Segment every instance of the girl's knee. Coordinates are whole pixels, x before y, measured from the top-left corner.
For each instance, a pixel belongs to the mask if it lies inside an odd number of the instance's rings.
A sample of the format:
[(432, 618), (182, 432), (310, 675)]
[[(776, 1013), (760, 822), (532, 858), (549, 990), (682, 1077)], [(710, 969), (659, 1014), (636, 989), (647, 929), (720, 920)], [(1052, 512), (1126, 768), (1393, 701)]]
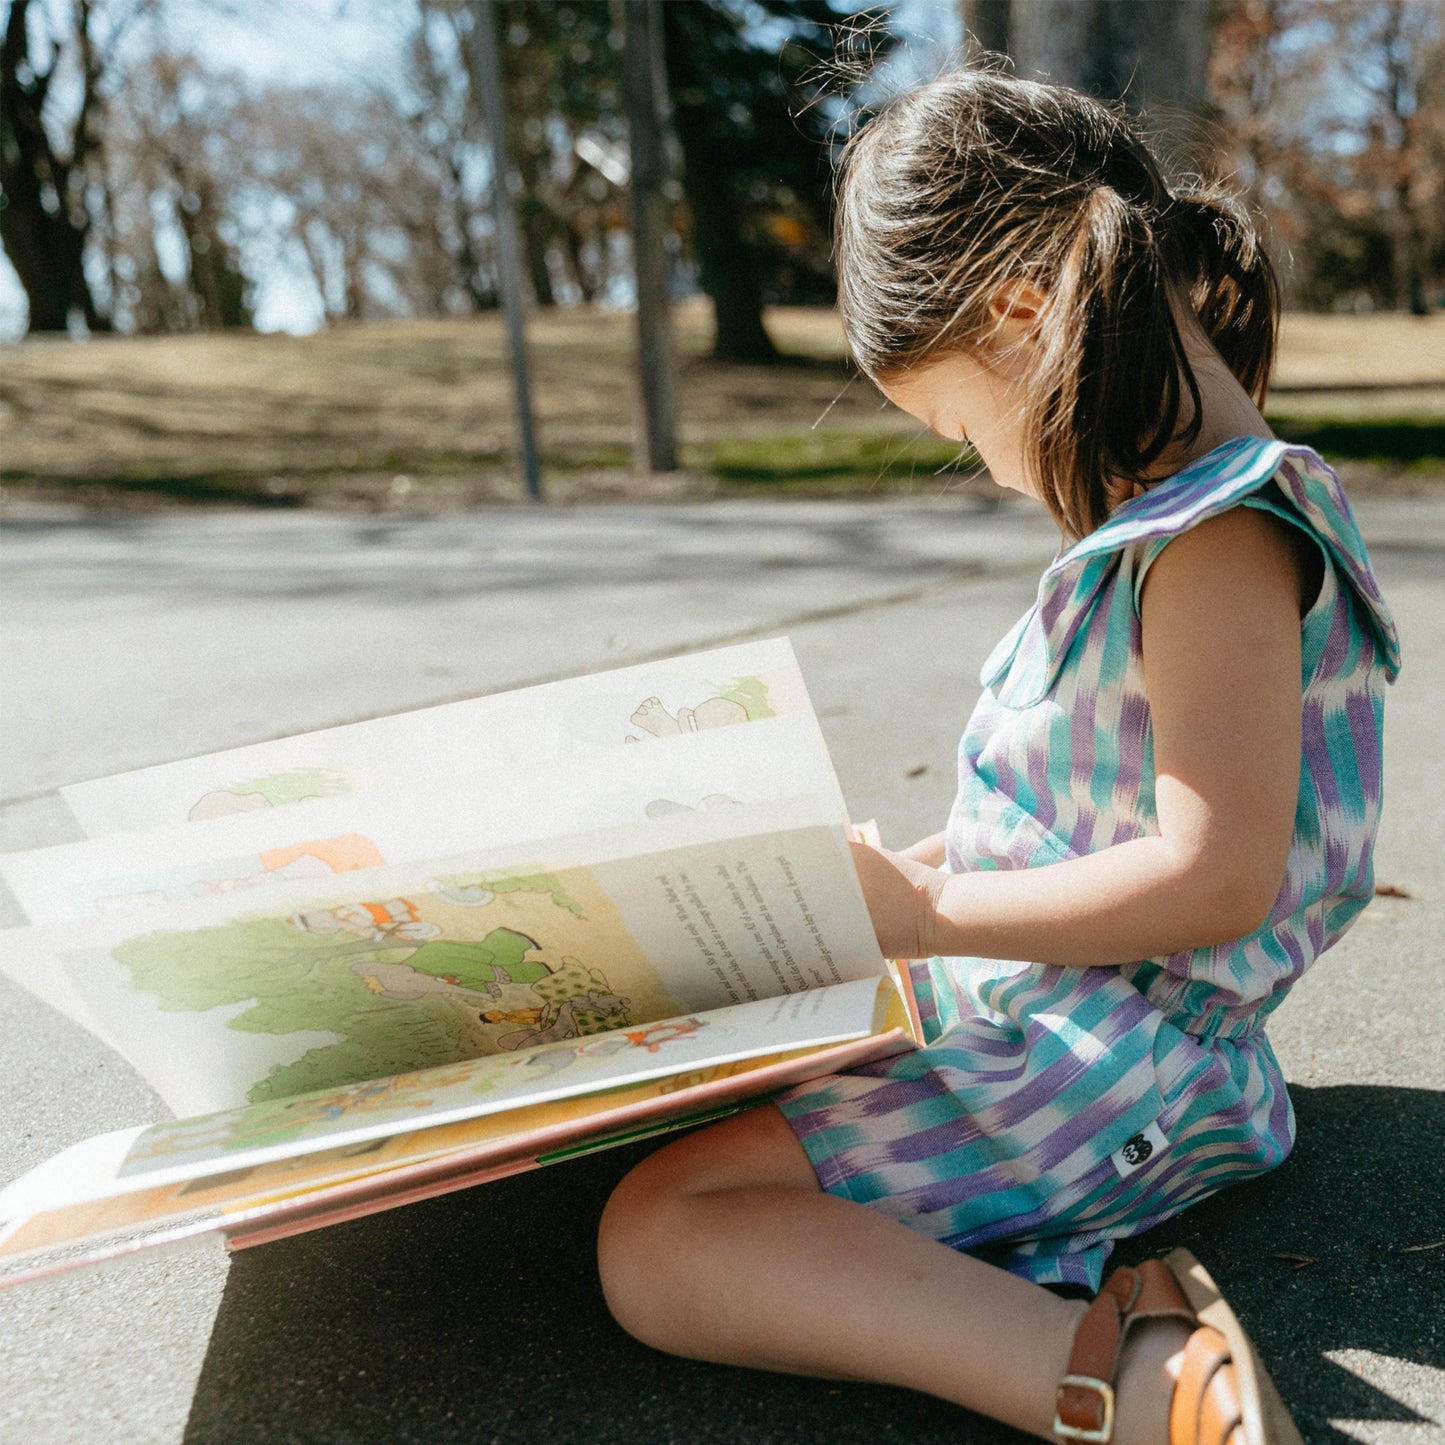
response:
[(666, 1149), (635, 1166), (615, 1188), (603, 1211), (598, 1232), (598, 1268), (605, 1301), (618, 1324), (645, 1343), (661, 1345), (666, 1323), (661, 1319), (664, 1288), (677, 1272), (675, 1243), (686, 1234), (685, 1213), (690, 1190), (687, 1181), (663, 1159)]
[(777, 1109), (763, 1106), (682, 1138), (649, 1156), (622, 1178), (605, 1207), (599, 1228), (598, 1261), (604, 1297), (617, 1322), (635, 1337), (667, 1349), (676, 1336), (676, 1315), (696, 1290), (701, 1261), (712, 1245), (698, 1219), (700, 1199), (734, 1190), (753, 1188), (820, 1188), (803, 1151)]

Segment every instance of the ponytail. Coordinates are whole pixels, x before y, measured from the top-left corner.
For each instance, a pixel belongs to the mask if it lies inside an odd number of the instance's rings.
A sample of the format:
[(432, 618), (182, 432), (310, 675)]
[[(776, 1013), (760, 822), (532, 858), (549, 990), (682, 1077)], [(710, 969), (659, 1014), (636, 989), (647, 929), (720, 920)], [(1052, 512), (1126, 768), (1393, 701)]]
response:
[(1151, 481), (1171, 444), (1197, 440), (1202, 424), (1200, 390), (1184, 343), (1190, 309), (1241, 385), (1262, 405), (1274, 352), (1279, 296), (1278, 282), (1246, 210), (1221, 191), (1198, 183), (1173, 191), (1127, 112), (1070, 90), (984, 70), (963, 70), (900, 97), (849, 141), (842, 166), (836, 231), (840, 312), (853, 356), (863, 372), (880, 383), (956, 351), (986, 354), (998, 336), (991, 298), (1019, 283), (1044, 296), (1034, 332), (1037, 355), (1023, 397), (1030, 480), (1066, 534), (1081, 538), (1104, 522), (1117, 504)]
[(1189, 278), (1191, 302), (1207, 334), (1232, 372), (1259, 407), (1264, 405), (1274, 355), (1281, 300), (1279, 281), (1248, 212), (1238, 199), (1218, 189), (1199, 186), (1182, 188), (1174, 196), (1166, 218), (1183, 275)]
[(1086, 195), (1076, 234), (1040, 317), (1038, 375), (1045, 380), (1027, 401), (1031, 467), (1043, 498), (1066, 533), (1080, 538), (1104, 522), (1119, 498), (1111, 494), (1114, 479), (1140, 480), (1176, 436), (1185, 393), (1189, 396), (1191, 421), (1184, 433), (1198, 435), (1201, 398), (1171, 304), (1170, 271), (1153, 211), (1105, 183)]

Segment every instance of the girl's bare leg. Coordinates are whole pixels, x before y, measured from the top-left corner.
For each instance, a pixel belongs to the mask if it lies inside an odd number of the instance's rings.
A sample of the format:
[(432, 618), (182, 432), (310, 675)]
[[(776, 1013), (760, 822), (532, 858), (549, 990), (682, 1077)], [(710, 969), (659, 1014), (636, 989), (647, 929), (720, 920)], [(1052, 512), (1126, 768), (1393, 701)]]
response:
[[(778, 1110), (764, 1105), (685, 1138), (649, 1157), (622, 1181), (604, 1212), (598, 1244), (602, 1281), (609, 1306), (621, 1325), (648, 1345), (690, 1357), (793, 1373), (903, 1385), (949, 1400), (1050, 1439), (1056, 1392), (1084, 1306), (958, 1252), (863, 1206), (823, 1193), (804, 1152)], [(1177, 1355), (1189, 1333), (1185, 1326), (1161, 1321), (1135, 1332), (1122, 1360), (1115, 1439), (1121, 1445), (1154, 1445), (1163, 1438)]]

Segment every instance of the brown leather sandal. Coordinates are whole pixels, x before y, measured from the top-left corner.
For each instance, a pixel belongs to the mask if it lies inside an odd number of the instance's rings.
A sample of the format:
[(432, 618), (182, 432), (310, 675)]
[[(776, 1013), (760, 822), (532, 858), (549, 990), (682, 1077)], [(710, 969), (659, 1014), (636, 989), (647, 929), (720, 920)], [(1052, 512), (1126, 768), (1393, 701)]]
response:
[(1054, 1432), (1056, 1439), (1105, 1445), (1112, 1440), (1114, 1420), (1114, 1383), (1123, 1344), (1135, 1323), (1171, 1317), (1196, 1326), (1185, 1347), (1183, 1365), (1173, 1395), (1167, 1435), (1168, 1445), (1304, 1445), (1238, 1320), (1203, 1266), (1187, 1250), (1177, 1249), (1164, 1258), (1114, 1270), (1078, 1326), (1067, 1372), (1058, 1386)]

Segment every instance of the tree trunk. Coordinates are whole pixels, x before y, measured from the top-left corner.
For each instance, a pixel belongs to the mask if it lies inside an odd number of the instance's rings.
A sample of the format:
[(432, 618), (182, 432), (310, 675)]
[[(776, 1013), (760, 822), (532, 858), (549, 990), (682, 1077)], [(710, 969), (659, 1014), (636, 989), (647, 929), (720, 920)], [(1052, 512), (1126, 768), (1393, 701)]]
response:
[(524, 204), (522, 208), (521, 227), (524, 253), (529, 280), (536, 305), (543, 308), (554, 308), (556, 302), (547, 255), (551, 238), (548, 223), (549, 218), (543, 209), (534, 202)]
[(662, 120), (666, 107), (660, 21), (656, 0), (635, 0), (623, 10), (624, 81), (631, 162), (630, 191), (638, 347), (636, 355), (642, 425), (637, 452), (639, 467), (652, 472), (669, 472), (677, 469), (674, 379), (676, 360), (667, 290), (667, 261), (665, 238), (668, 222), (665, 189), (667, 174)]
[(960, 19), (965, 38), (971, 36), (984, 51), (1011, 54), (1010, 20), (1011, 0), (959, 0)]
[(704, 184), (690, 184), (685, 187), (697, 226), (694, 244), (698, 257), (701, 283), (713, 301), (716, 327), (713, 354), (716, 358), (751, 363), (771, 362), (779, 356), (763, 323), (761, 285), (747, 244), (739, 232), (732, 207), (718, 203), (723, 199), (716, 191), (706, 195)]
[(590, 305), (596, 300), (597, 288), (595, 274), (585, 263), (583, 252), (586, 239), (582, 232), (580, 221), (574, 221), (564, 231), (564, 250), (570, 274), (584, 304)]
[(713, 354), (718, 358), (752, 363), (774, 361), (778, 354), (764, 326), (762, 316), (762, 289), (753, 251), (738, 225), (738, 210), (731, 196), (730, 176), (714, 168), (710, 146), (689, 143), (688, 128), (679, 115), (678, 130), (685, 157), (684, 190), (694, 221), (693, 245), (699, 265), (699, 280), (714, 304), (716, 328)]
[(93, 330), (109, 329), (107, 320), (98, 312), (83, 273), (83, 254), (89, 224), (82, 211), (73, 210), (69, 164), (60, 160), (53, 151), (41, 119), (51, 72), (39, 73), (28, 55), (27, 14), (30, 0), (13, 0), (0, 50), (0, 183), (5, 203), (0, 209), (0, 239), (28, 298), (30, 332), (67, 332), (73, 312), (78, 312)]
[(755, 251), (742, 231), (734, 176), (710, 127), (707, 101), (686, 103), (680, 98), (702, 88), (689, 70), (696, 48), (685, 29), (694, 18), (691, 4), (663, 4), (664, 50), (669, 86), (674, 98), (673, 123), (684, 156), (683, 189), (694, 220), (693, 246), (698, 260), (700, 283), (714, 303), (716, 323), (714, 357), (751, 363), (776, 361), (778, 354), (764, 326), (762, 316), (762, 284)]
[(1008, 36), (1020, 74), (1040, 73), (1052, 80), (1103, 97), (1124, 100), (1133, 110), (1148, 111), (1162, 129), (1186, 138), (1189, 118), (1203, 114), (1207, 107), (1206, 75), (1214, 8), (1212, 0), (1012, 0)]

